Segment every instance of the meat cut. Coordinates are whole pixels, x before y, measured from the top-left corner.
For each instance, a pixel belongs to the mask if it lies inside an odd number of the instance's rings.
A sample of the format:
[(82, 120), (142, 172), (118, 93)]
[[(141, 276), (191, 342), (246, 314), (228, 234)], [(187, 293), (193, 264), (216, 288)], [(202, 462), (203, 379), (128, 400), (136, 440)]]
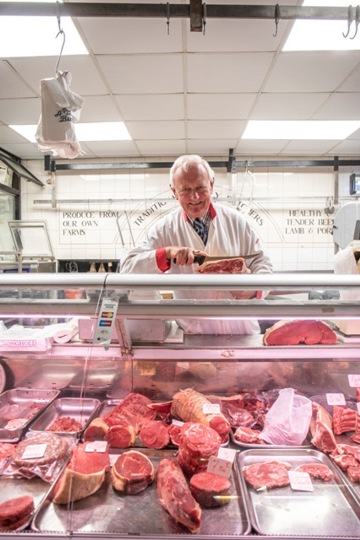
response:
[(337, 444), (332, 428), (332, 419), (329, 413), (319, 404), (313, 401), (312, 406), (312, 417), (310, 423), (310, 431), (312, 436), (311, 443), (320, 450), (326, 453), (332, 453), (336, 448)]
[(181, 428), (179, 448), (177, 458), (179, 463), (186, 474), (191, 475), (206, 470), (210, 456), (216, 456), (221, 445), (221, 439), (217, 432), (211, 428), (202, 424), (197, 423), (187, 422)]
[(201, 526), (201, 510), (200, 506), (194, 498), (191, 492), (182, 470), (178, 462), (174, 459), (164, 458), (160, 460), (157, 476), (157, 490), (160, 502), (165, 509), (175, 521), (183, 526), (192, 533), (198, 533)]
[(210, 427), (218, 433), (221, 439), (221, 443), (227, 441), (231, 427), (229, 422), (221, 412), (217, 413), (211, 413), (205, 412), (205, 408), (211, 406), (211, 402), (202, 394), (191, 388), (187, 388), (174, 394), (171, 409), (171, 413), (174, 417), (186, 422), (197, 422)]
[(140, 430), (139, 436), (142, 442), (147, 448), (160, 449), (165, 447), (170, 443), (169, 426), (164, 421), (152, 420), (142, 426)]
[(305, 472), (309, 474), (312, 479), (318, 479), (322, 480), (326, 482), (330, 481), (333, 477), (333, 473), (329, 467), (325, 464), (319, 463), (308, 463), (299, 466), (295, 468), (295, 471), (300, 472)]
[(247, 483), (256, 489), (261, 489), (265, 488), (270, 489), (278, 487), (282, 487), (290, 484), (288, 472), (291, 468), (290, 464), (285, 462), (271, 461), (263, 462), (256, 463), (243, 467), (242, 472)]
[(109, 444), (111, 446), (115, 448), (128, 448), (134, 445), (136, 438), (136, 432), (134, 426), (130, 424), (124, 422), (112, 426), (109, 428), (104, 437), (104, 438)]
[(48, 427), (46, 431), (63, 432), (76, 432), (82, 430), (83, 425), (72, 417), (67, 416), (65, 417), (61, 417), (56, 420)]
[(339, 435), (347, 432), (356, 430), (358, 414), (356, 410), (350, 409), (349, 407), (345, 406), (334, 405), (333, 410), (333, 416), (332, 420), (333, 424), (333, 430), (335, 435)]
[(118, 491), (131, 495), (138, 494), (144, 490), (154, 481), (155, 475), (154, 467), (151, 461), (146, 455), (139, 451), (135, 450), (129, 450), (120, 455), (115, 462), (111, 470), (111, 480), (113, 488)]
[(32, 496), (26, 495), (18, 497), (12, 498), (5, 501), (0, 504), (0, 532), (13, 531), (18, 529), (25, 525), (30, 519), (34, 510), (34, 500)]
[(70, 461), (61, 475), (54, 488), (52, 500), (55, 504), (67, 504), (70, 502), (80, 500), (85, 498), (99, 490), (105, 479), (106, 472), (110, 471), (110, 460), (108, 452), (92, 452), (86, 451), (87, 443), (83, 443), (74, 447)]
[(295, 320), (293, 321), (279, 321), (266, 330), (263, 339), (263, 344), (270, 346), (296, 345), (303, 344), (307, 345), (322, 344), (335, 344), (337, 340), (337, 336), (336, 334), (329, 325), (322, 321), (316, 320)]
[(229, 479), (223, 476), (218, 475), (208, 471), (204, 471), (193, 475), (190, 480), (190, 490), (197, 502), (202, 506), (210, 508), (215, 507), (222, 506), (230, 502), (230, 495), (231, 483)]
[(236, 274), (247, 273), (249, 272), (245, 265), (245, 261), (242, 257), (236, 258), (222, 259), (210, 261), (205, 262), (198, 267), (196, 271), (203, 274)]
[(259, 438), (261, 431), (249, 428), (245, 426), (241, 426), (236, 429), (234, 433), (234, 437), (235, 441), (246, 444), (265, 444), (264, 440)]

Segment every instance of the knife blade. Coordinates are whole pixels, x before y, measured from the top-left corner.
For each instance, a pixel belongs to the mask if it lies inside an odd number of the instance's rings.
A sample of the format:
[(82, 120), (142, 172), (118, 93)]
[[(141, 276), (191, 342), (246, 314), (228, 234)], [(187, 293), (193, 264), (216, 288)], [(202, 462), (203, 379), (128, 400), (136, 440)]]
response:
[[(194, 259), (194, 263), (198, 263), (200, 265), (204, 264), (206, 262), (218, 261), (225, 260), (242, 258), (245, 259), (251, 259), (256, 257), (262, 254), (261, 250), (259, 252), (252, 254), (245, 255), (231, 256), (208, 256), (208, 257), (200, 255), (195, 255)], [(176, 258), (172, 260), (176, 265)]]

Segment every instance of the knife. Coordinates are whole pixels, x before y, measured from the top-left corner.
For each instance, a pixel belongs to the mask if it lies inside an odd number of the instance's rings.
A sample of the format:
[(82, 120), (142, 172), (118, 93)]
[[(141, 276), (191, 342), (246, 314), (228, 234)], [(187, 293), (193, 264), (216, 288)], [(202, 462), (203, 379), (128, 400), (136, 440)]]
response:
[[(200, 265), (204, 264), (206, 262), (218, 261), (232, 259), (236, 259), (240, 258), (247, 259), (251, 259), (256, 257), (260, 255), (262, 255), (262, 250), (258, 252), (253, 254), (244, 255), (232, 256), (212, 256), (214, 257), (208, 256), (208, 257), (200, 255), (196, 255), (194, 258), (194, 263), (198, 263)], [(176, 259), (173, 259), (173, 262), (176, 263)]]

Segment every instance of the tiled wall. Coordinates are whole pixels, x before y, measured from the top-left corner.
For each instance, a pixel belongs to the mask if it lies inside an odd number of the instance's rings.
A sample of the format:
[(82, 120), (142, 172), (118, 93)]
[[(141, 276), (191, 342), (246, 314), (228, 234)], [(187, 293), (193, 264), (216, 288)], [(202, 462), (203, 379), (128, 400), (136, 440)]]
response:
[[(154, 221), (177, 205), (169, 189), (168, 171), (134, 170), (126, 173), (88, 174), (57, 173), (54, 182), (42, 188), (27, 182), (23, 182), (22, 219), (38, 219), (47, 221), (56, 259), (101, 259), (108, 260), (121, 258), (122, 253), (140, 240)], [(335, 213), (344, 202), (349, 199), (348, 181), (351, 171), (342, 171), (339, 177), (340, 200), (334, 211), (333, 205), (334, 199), (335, 173), (330, 169), (326, 172), (316, 170), (304, 171), (300, 168), (291, 172), (279, 171), (239, 172), (235, 176), (222, 171), (216, 171), (215, 198), (223, 204), (232, 205), (245, 214), (260, 236), (273, 262), (275, 271), (331, 271), (333, 267), (334, 245), (332, 234), (332, 226)], [(33, 162), (26, 165), (40, 178), (47, 182), (47, 174), (42, 169), (42, 163)]]

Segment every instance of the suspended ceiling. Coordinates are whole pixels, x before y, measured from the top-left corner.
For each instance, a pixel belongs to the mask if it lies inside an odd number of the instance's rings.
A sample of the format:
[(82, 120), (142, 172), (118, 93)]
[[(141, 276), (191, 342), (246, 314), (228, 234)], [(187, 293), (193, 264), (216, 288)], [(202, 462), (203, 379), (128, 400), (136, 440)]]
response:
[[(329, 158), (334, 156), (360, 158), (360, 129), (344, 141), (338, 140), (241, 140), (248, 120), (360, 120), (360, 51), (281, 52), (282, 47), (295, 21), (280, 19), (275, 37), (275, 21), (266, 19), (212, 18), (206, 20), (205, 33), (190, 31), (190, 18), (170, 18), (168, 25), (165, 17), (76, 17), (74, 22), (89, 52), (90, 56), (62, 56), (60, 68), (72, 73), (72, 89), (84, 97), (80, 122), (124, 121), (131, 136), (131, 141), (81, 143), (85, 158), (114, 159), (163, 157), (196, 152), (207, 157), (228, 155), (229, 149), (233, 148), (237, 158), (252, 159), (262, 156), (278, 158), (301, 157)], [(0, 147), (23, 159), (43, 159), (43, 153), (7, 126), (13, 124), (37, 124), (40, 114), (39, 84), (41, 79), (54, 76), (57, 57), (38, 57), (34, 58), (0, 58)], [(243, 5), (251, 2), (211, 0), (206, 4)], [(278, 5), (301, 6), (301, 2), (286, 0)], [(276, 6), (273, 2), (262, 0), (261, 5)], [(180, 0), (173, 0), (171, 4), (189, 4)], [(57, 24), (54, 20), (54, 36), (56, 40)], [(355, 39), (360, 41), (360, 30)], [(348, 27), (344, 20), (344, 33)]]

